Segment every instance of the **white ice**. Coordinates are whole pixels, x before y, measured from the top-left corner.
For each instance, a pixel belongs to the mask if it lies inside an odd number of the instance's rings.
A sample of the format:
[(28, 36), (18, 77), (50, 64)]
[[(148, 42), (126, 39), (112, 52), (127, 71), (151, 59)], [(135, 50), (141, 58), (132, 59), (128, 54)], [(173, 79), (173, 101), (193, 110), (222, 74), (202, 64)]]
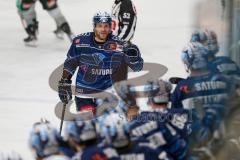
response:
[[(55, 29), (55, 23), (47, 13), (42, 9), (40, 4), (37, 2), (37, 13), (39, 22), (39, 27), (38, 48), (33, 48), (25, 47), (22, 40), (26, 35), (21, 24), (17, 11), (14, 0), (0, 0), (1, 11), (0, 18), (1, 19), (0, 32), (0, 76), (0, 151), (7, 151), (14, 150), (20, 153), (26, 159), (31, 159), (31, 155), (28, 144), (29, 132), (33, 123), (37, 121), (42, 117), (45, 117), (51, 121), (58, 127), (60, 122), (54, 114), (54, 107), (59, 100), (57, 93), (50, 88), (48, 84), (48, 79), (53, 70), (63, 62), (70, 44), (67, 39), (63, 40), (56, 39), (52, 31)], [(180, 53), (184, 45), (188, 42), (190, 35), (190, 31), (193, 29), (191, 16), (194, 0), (134, 0), (138, 14), (138, 22), (134, 42), (139, 45), (145, 62), (153, 62), (162, 64), (168, 67), (168, 72), (164, 77), (178, 76), (185, 77), (185, 71), (180, 59)], [(84, 32), (92, 31), (92, 17), (95, 12), (99, 10), (103, 10), (110, 11), (114, 0), (59, 0), (59, 5), (70, 24), (74, 32), (77, 34)]]

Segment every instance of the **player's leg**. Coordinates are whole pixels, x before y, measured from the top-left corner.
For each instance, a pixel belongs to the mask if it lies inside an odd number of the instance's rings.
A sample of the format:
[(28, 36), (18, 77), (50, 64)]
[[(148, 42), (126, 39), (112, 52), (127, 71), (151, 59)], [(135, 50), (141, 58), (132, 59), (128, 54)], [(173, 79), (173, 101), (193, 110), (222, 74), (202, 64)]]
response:
[(58, 8), (57, 0), (40, 0), (41, 3), (43, 7), (43, 9), (47, 10), (47, 11), (51, 17), (55, 20), (57, 27), (57, 28), (54, 32), (58, 38), (63, 38), (62, 33), (62, 32), (66, 33), (70, 40), (74, 37), (74, 36), (69, 25), (61, 11), (59, 7)]
[(37, 41), (37, 36), (36, 36), (38, 29), (38, 23), (36, 15), (35, 6), (35, 0), (17, 0), (17, 3), (18, 13), (21, 19), (21, 21), (25, 30), (28, 35), (28, 37), (24, 39), (24, 42), (28, 45), (35, 45), (36, 39)]

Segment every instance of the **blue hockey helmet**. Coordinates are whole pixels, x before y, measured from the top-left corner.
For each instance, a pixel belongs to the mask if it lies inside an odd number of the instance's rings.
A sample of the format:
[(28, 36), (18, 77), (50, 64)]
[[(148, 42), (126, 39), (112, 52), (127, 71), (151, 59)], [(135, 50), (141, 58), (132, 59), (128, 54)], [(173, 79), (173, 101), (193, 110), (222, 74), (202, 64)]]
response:
[(95, 14), (93, 18), (93, 25), (94, 29), (96, 25), (98, 23), (108, 23), (111, 27), (112, 21), (112, 19), (110, 14), (106, 12), (99, 12), (95, 13)]
[(112, 144), (114, 147), (119, 148), (123, 147), (128, 145), (130, 140), (129, 125), (127, 119), (124, 114), (120, 114), (115, 112), (110, 112), (112, 113), (107, 114), (103, 117), (101, 119), (99, 123), (101, 139), (102, 137), (107, 144)]
[(33, 150), (37, 158), (42, 158), (55, 154), (59, 152), (59, 141), (61, 138), (61, 137), (56, 128), (55, 128), (47, 121), (44, 122), (42, 121), (34, 124), (30, 135), (30, 146)]
[(67, 124), (66, 131), (67, 137), (69, 138), (71, 137), (77, 143), (84, 143), (84, 142), (92, 140), (97, 139), (96, 127), (94, 122), (91, 120), (85, 121), (81, 119), (77, 119), (74, 121), (72, 121)]
[(214, 56), (219, 50), (219, 46), (217, 38), (217, 34), (212, 30), (204, 29), (205, 30), (200, 30), (193, 32), (193, 33), (191, 37), (191, 42), (198, 42), (202, 44), (207, 48), (208, 52), (207, 51), (209, 57), (210, 56)]
[(206, 70), (208, 66), (208, 60), (207, 55), (208, 57), (208, 51), (201, 43), (197, 42), (190, 42), (183, 50), (181, 54), (181, 58), (183, 62), (186, 66), (187, 67), (187, 71), (190, 70)]

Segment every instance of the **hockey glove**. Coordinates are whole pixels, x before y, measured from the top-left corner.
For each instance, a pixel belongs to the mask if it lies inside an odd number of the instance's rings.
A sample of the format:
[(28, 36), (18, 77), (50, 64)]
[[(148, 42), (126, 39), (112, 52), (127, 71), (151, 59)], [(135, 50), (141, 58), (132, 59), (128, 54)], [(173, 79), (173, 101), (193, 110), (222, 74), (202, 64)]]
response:
[(129, 63), (134, 63), (138, 62), (139, 58), (139, 53), (140, 53), (138, 49), (135, 45), (131, 45), (130, 47), (126, 48), (125, 52), (124, 50), (126, 56), (125, 57), (126, 62)]
[(124, 58), (126, 63), (130, 66), (129, 67), (135, 71), (140, 71), (143, 67), (143, 60), (142, 60), (140, 52), (137, 46), (135, 45), (131, 45), (124, 49), (125, 56)]
[(72, 95), (71, 86), (72, 81), (67, 79), (61, 79), (58, 84), (58, 93), (61, 101), (66, 104), (72, 99)]

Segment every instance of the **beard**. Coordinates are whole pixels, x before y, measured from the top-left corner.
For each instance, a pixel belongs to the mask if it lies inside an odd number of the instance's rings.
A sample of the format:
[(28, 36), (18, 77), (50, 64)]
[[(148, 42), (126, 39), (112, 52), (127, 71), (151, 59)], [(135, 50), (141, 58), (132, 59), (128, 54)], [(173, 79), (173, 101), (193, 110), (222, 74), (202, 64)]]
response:
[(106, 41), (108, 37), (109, 34), (104, 34), (104, 35), (97, 32), (95, 32), (95, 37), (100, 40), (102, 41)]

